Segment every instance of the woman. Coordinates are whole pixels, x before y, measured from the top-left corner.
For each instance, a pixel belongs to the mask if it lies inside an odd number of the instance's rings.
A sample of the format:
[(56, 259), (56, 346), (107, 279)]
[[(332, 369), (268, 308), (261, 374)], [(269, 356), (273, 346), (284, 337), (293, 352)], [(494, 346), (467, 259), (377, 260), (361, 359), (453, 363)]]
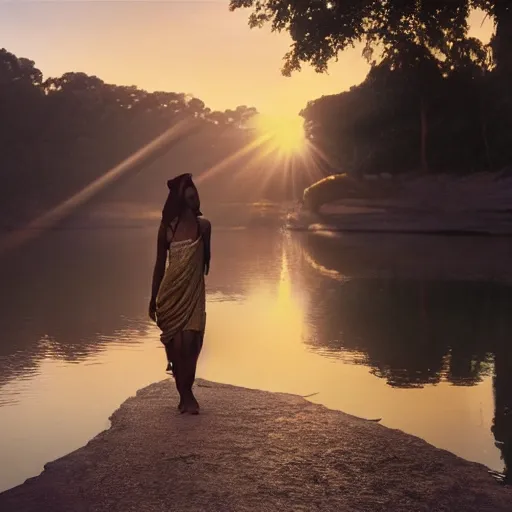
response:
[(209, 273), (210, 254), (211, 224), (201, 216), (199, 196), (190, 174), (184, 174), (168, 181), (169, 194), (163, 209), (157, 244), (157, 256), (153, 275), (152, 292), (149, 308), (149, 317), (156, 322), (161, 331), (161, 340), (165, 347), (169, 365), (173, 373), (180, 398), (178, 407), (181, 413), (199, 414), (199, 405), (192, 391), (195, 378), (197, 361), (202, 345), (206, 319), (205, 304), (205, 283), (204, 276)]

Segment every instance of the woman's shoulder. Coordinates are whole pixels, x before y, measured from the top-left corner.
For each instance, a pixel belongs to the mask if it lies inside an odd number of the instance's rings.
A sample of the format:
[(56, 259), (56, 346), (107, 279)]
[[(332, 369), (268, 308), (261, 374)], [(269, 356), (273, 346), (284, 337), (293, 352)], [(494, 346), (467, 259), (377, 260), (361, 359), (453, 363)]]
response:
[(200, 225), (201, 230), (203, 233), (208, 231), (211, 230), (211, 224), (209, 220), (204, 217), (198, 217), (199, 227)]

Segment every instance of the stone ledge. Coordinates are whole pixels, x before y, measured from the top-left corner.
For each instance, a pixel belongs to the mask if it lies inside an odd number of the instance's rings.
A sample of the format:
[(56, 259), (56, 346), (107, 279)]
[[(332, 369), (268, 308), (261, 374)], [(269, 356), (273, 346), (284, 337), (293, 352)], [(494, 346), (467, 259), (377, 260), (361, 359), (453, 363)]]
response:
[(42, 474), (13, 489), (0, 494), (0, 511), (5, 512), (86, 512), (253, 511), (376, 511), (413, 512), (418, 511), (497, 512), (512, 511), (512, 489), (500, 486), (483, 466), (465, 461), (445, 451), (434, 448), (418, 438), (311, 403), (300, 397), (245, 389), (200, 381), (196, 392), (204, 410), (198, 417), (178, 415), (176, 408), (177, 399), (172, 381), (168, 380), (147, 387), (125, 402), (112, 416), (112, 426), (75, 452), (46, 465)]

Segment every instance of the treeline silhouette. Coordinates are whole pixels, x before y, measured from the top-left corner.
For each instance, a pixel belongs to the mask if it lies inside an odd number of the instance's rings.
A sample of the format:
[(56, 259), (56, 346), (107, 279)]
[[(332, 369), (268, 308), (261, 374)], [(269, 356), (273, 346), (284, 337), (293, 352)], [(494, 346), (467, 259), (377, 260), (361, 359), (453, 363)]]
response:
[(312, 140), (333, 162), (333, 166), (345, 172), (356, 174), (388, 173), (395, 174), (419, 170), (462, 174), (483, 171), (500, 171), (512, 163), (512, 89), (508, 78), (485, 65), (485, 54), (462, 60), (456, 68), (445, 67), (420, 46), (411, 46), (408, 51), (403, 51), (399, 64), (388, 58), (372, 68), (363, 83), (345, 92), (311, 101), (302, 113)]
[[(104, 83), (100, 78), (77, 72), (64, 73), (60, 78), (45, 78), (32, 60), (17, 57), (3, 48), (0, 52), (0, 144), (2, 185), (0, 189), (0, 210), (4, 227), (27, 221), (75, 193), (181, 120), (192, 119), (205, 125), (193, 142), (196, 153), (200, 147), (205, 164), (219, 160), (232, 153), (246, 143), (247, 135), (240, 127), (257, 112), (254, 108), (240, 106), (233, 110), (212, 111), (200, 99), (176, 92), (148, 92), (133, 86), (121, 86)], [(158, 185), (165, 188), (165, 181)]]
[[(419, 169), (457, 173), (485, 170), (500, 170), (512, 161), (512, 3), (508, 0), (456, 0), (448, 1), (360, 0), (304, 1), (291, 4), (284, 0), (230, 0), (230, 10), (248, 9), (250, 28), (268, 25), (273, 31), (287, 32), (293, 43), (284, 57), (282, 72), (287, 75), (300, 70), (303, 64), (311, 65), (317, 72), (326, 72), (330, 63), (345, 49), (361, 44), (363, 55), (372, 67), (365, 81), (348, 92), (315, 100), (303, 112), (312, 138), (337, 169), (354, 173), (401, 172)], [(495, 25), (488, 44), (472, 36), (471, 27), (479, 16)]]

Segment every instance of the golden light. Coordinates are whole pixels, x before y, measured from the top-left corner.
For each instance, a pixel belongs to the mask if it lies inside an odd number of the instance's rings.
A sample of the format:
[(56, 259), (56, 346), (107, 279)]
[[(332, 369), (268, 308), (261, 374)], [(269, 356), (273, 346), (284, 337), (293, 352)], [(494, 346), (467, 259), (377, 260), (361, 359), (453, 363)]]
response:
[(276, 151), (290, 156), (294, 154), (302, 152), (306, 146), (306, 140), (304, 128), (304, 122), (302, 118), (298, 116), (285, 117), (273, 116), (258, 114), (254, 119), (254, 127), (260, 136), (268, 136), (269, 142), (274, 147)]

